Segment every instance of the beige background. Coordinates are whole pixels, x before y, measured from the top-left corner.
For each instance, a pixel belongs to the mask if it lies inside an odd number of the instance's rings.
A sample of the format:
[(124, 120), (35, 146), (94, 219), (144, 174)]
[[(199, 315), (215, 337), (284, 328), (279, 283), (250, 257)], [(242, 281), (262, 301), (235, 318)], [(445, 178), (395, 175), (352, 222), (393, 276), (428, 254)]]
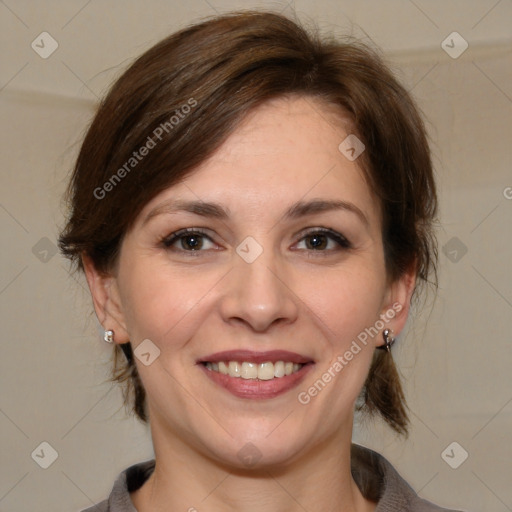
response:
[[(52, 252), (63, 217), (61, 198), (68, 172), (97, 100), (130, 60), (164, 36), (199, 17), (236, 8), (267, 6), (288, 12), (293, 4), (300, 17), (316, 20), (325, 32), (352, 33), (379, 44), (428, 117), (440, 187), (442, 225), (438, 236), (442, 247), (455, 237), (440, 255), (440, 291), (433, 308), (423, 308), (395, 352), (405, 378), (413, 423), (410, 439), (401, 442), (377, 422), (356, 427), (354, 438), (386, 455), (420, 495), (445, 506), (476, 511), (512, 511), (511, 463), (512, 391), (510, 384), (512, 295), (511, 271), (512, 165), (512, 84), (512, 1), (334, 0), (258, 3), (222, 0), (152, 1), (6, 1), (0, 2), (0, 32), (2, 59), (0, 82), (2, 165), (0, 223), (3, 234), (0, 294), (2, 316), (1, 399), (0, 422), (1, 439), (0, 512), (53, 512), (79, 510), (107, 496), (116, 475), (128, 465), (153, 456), (147, 430), (123, 414), (119, 391), (107, 384), (109, 347), (101, 341), (83, 280), (69, 277), (67, 262)], [(48, 59), (42, 59), (30, 46), (42, 31), (48, 31), (60, 46)], [(455, 30), (470, 44), (460, 58), (452, 59), (441, 47), (441, 42)], [(30, 456), (44, 440), (59, 453), (56, 462), (44, 471)], [(455, 440), (470, 454), (458, 469), (452, 469), (440, 455)]]

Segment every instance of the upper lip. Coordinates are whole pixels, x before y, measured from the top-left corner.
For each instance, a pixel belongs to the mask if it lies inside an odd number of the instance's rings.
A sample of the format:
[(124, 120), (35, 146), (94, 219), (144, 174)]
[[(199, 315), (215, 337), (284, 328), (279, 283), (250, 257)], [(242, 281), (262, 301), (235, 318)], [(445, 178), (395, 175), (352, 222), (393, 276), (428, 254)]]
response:
[(227, 361), (250, 362), (258, 364), (268, 362), (275, 362), (280, 361), (297, 363), (302, 364), (313, 362), (312, 359), (297, 353), (283, 350), (276, 350), (261, 352), (246, 350), (230, 350), (228, 351), (216, 352), (198, 360), (198, 363)]

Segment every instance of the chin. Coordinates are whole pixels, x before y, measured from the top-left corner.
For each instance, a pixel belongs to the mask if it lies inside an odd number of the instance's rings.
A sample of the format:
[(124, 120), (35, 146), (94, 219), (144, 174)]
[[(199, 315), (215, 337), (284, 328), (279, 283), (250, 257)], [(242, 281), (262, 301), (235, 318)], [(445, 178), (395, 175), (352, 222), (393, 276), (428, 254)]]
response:
[(264, 446), (260, 443), (256, 443), (249, 441), (241, 444), (239, 449), (233, 451), (232, 448), (226, 451), (215, 447), (215, 457), (221, 464), (230, 468), (230, 471), (243, 472), (259, 472), (273, 470), (280, 467), (284, 467), (292, 463), (294, 459), (298, 457), (300, 450), (290, 446), (284, 447), (278, 447), (268, 443)]
[(215, 440), (211, 437), (205, 440), (205, 445), (210, 448), (213, 458), (220, 463), (238, 471), (257, 471), (286, 466), (304, 454), (305, 445), (304, 432), (301, 432), (301, 438), (293, 438), (289, 432), (297, 432), (299, 427), (288, 428), (277, 435), (275, 431), (269, 435), (270, 430), (264, 429), (241, 429), (231, 437), (223, 434), (223, 439)]

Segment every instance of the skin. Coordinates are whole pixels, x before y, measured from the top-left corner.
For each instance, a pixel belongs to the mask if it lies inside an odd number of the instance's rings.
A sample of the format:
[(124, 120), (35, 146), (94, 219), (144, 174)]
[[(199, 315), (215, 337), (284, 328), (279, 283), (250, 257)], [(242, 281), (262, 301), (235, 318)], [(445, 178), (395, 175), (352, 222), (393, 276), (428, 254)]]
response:
[[(379, 207), (358, 166), (337, 149), (349, 132), (343, 118), (318, 100), (301, 96), (275, 99), (254, 110), (213, 156), (182, 182), (162, 192), (147, 204), (123, 241), (117, 268), (111, 276), (100, 275), (85, 255), (83, 260), (98, 319), (106, 329), (114, 330), (116, 343), (132, 342), (134, 348), (148, 338), (160, 349), (160, 356), (148, 367), (136, 361), (147, 395), (156, 464), (155, 472), (131, 498), (139, 512), (180, 510), (221, 511), (373, 511), (376, 505), (362, 496), (350, 473), (350, 451), (354, 404), (365, 381), (375, 347), (384, 343), (379, 333), (305, 406), (297, 401), (298, 392), (307, 390), (350, 346), (356, 336), (399, 302), (403, 309), (385, 324), (398, 336), (406, 321), (415, 278), (412, 272), (389, 284), (385, 269)], [(215, 352), (240, 348), (257, 351), (280, 349), (301, 353), (316, 361), (314, 367), (299, 386), (271, 400), (250, 400), (236, 397), (212, 382), (196, 364), (198, 359)], [(230, 213), (227, 219), (210, 218), (187, 212), (162, 213), (143, 223), (148, 213), (168, 199), (216, 201)], [(355, 205), (365, 214), (367, 225), (355, 214), (345, 209), (316, 213), (292, 220), (283, 218), (284, 211), (295, 202), (313, 199), (344, 200)], [(201, 249), (193, 251), (183, 238), (168, 249), (160, 241), (181, 228), (201, 228), (208, 232)], [(248, 235), (254, 238), (264, 251), (253, 263), (246, 263), (235, 250)], [(350, 248), (341, 247), (331, 238), (321, 238), (321, 248), (313, 248), (318, 226), (329, 228), (349, 239)], [(249, 469), (236, 454), (248, 443), (254, 444), (260, 459)]]

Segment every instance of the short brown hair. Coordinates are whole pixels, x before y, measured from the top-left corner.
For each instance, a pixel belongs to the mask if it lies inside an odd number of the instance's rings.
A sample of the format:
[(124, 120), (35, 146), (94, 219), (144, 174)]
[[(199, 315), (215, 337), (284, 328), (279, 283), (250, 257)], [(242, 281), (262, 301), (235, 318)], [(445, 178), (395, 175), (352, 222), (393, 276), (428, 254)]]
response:
[[(82, 270), (81, 254), (86, 253), (100, 272), (108, 273), (114, 268), (123, 238), (144, 206), (159, 193), (182, 179), (210, 156), (236, 128), (248, 112), (270, 99), (293, 94), (316, 98), (335, 110), (339, 107), (351, 119), (353, 131), (366, 147), (358, 162), (372, 190), (379, 199), (383, 218), (382, 232), (387, 273), (390, 280), (395, 280), (412, 268), (417, 271), (418, 281), (437, 284), (437, 250), (433, 227), (437, 209), (436, 189), (425, 128), (417, 106), (374, 49), (354, 40), (340, 41), (324, 38), (282, 15), (270, 12), (248, 11), (231, 13), (202, 21), (169, 36), (140, 56), (115, 83), (100, 105), (84, 139), (69, 185), (67, 196), (70, 206), (69, 219), (59, 238), (60, 250)], [(379, 413), (397, 432), (406, 433), (408, 420), (402, 386), (391, 356), (384, 351), (377, 350), (361, 396), (361, 409)], [(125, 383), (125, 399), (140, 419), (146, 422), (145, 393), (132, 357), (130, 344), (115, 347), (113, 379)], [(159, 143), (139, 161), (131, 161), (135, 151), (151, 140)], [(164, 129), (163, 143), (154, 139)], [(108, 189), (108, 200), (101, 199)]]

